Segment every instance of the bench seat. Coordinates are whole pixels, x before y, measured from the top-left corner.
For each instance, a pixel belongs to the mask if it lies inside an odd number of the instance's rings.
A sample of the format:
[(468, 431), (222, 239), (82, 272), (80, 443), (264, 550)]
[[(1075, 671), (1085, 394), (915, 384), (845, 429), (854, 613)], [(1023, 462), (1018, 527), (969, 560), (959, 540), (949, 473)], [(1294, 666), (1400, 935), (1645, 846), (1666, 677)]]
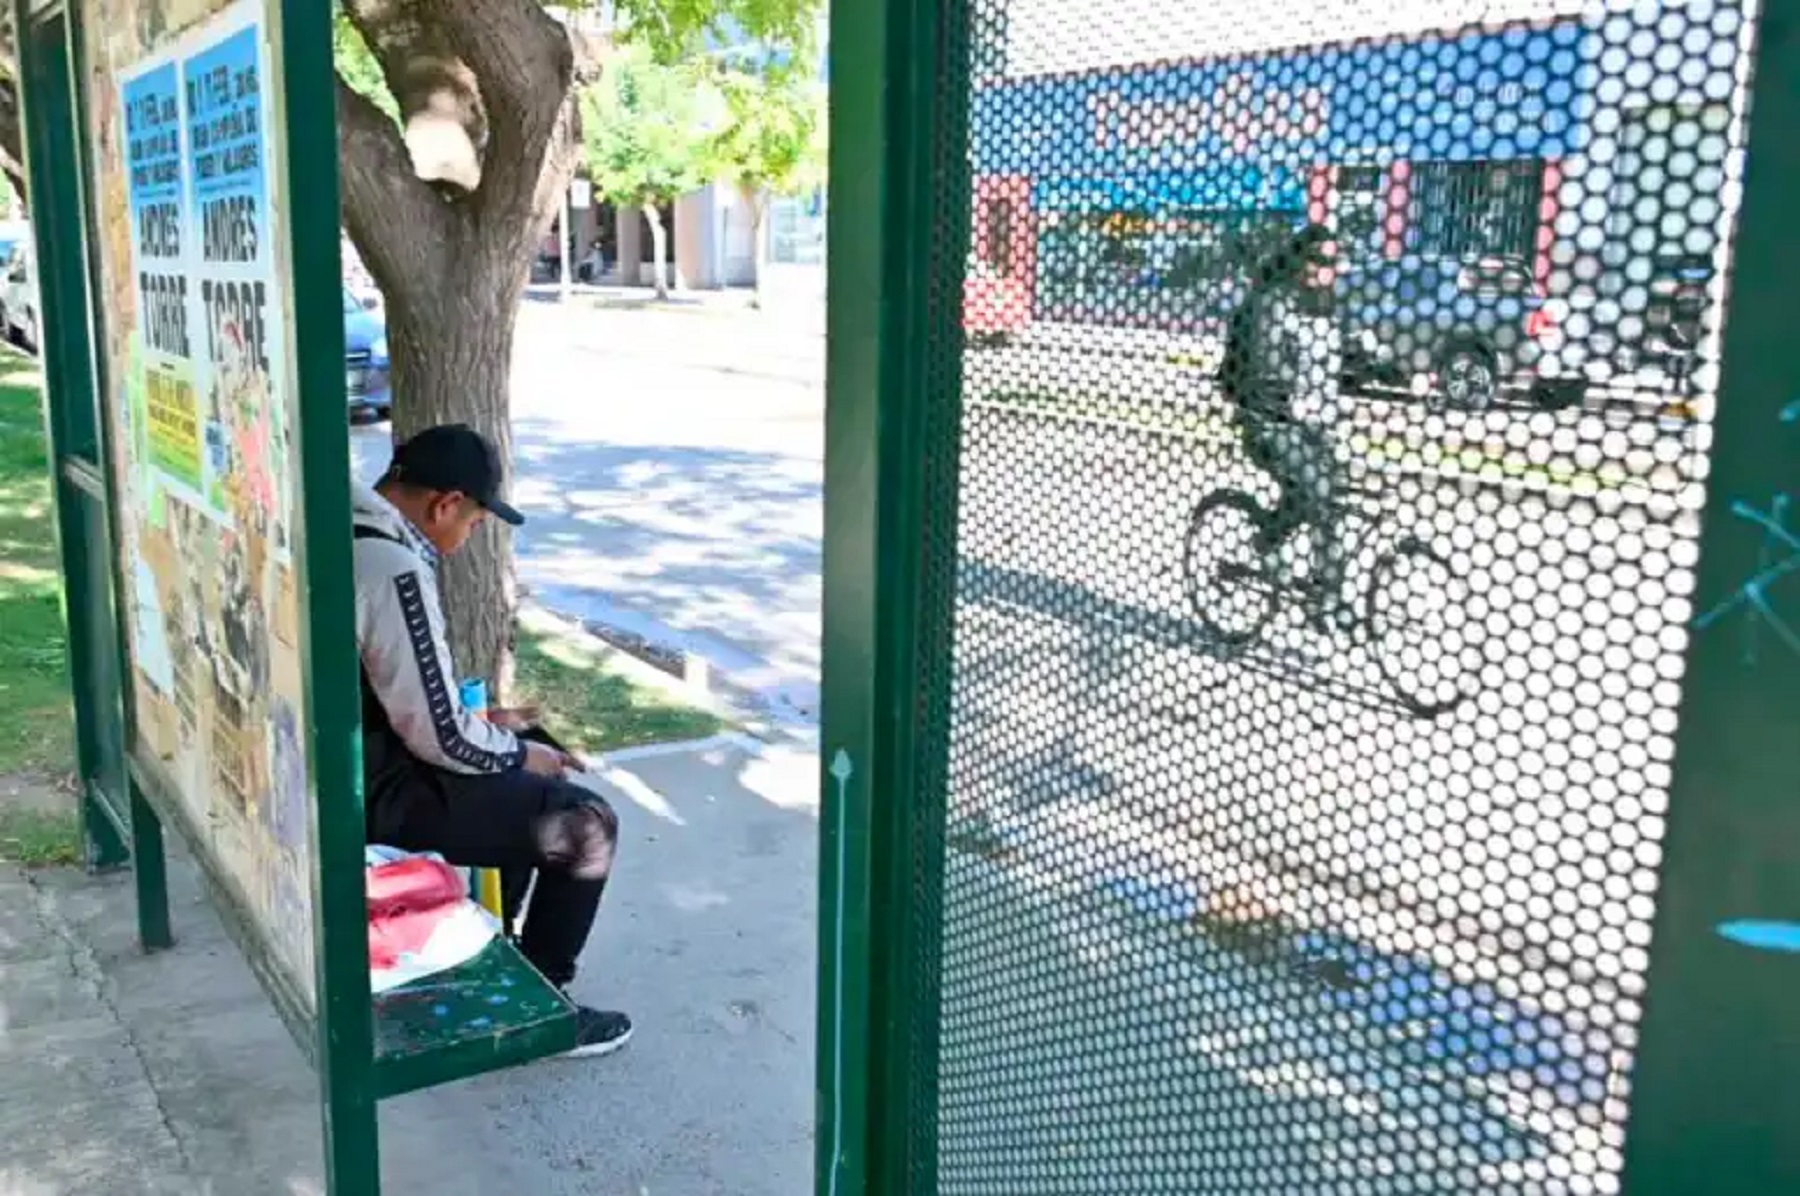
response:
[(380, 1099), (566, 1052), (575, 1046), (576, 1025), (573, 1005), (507, 942), (497, 937), (475, 958), (456, 968), (428, 976), (373, 997), (376, 1089)]

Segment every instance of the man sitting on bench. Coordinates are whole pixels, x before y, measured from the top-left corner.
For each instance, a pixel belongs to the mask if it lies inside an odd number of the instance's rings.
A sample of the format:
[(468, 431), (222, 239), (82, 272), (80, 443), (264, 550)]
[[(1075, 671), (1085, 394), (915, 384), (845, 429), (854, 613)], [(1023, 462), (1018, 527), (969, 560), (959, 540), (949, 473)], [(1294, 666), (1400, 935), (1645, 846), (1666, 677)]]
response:
[[(461, 701), (434, 572), (440, 557), (460, 550), (479, 521), (491, 516), (517, 527), (524, 518), (502, 500), (503, 476), (498, 453), (484, 437), (464, 424), (429, 428), (396, 448), (391, 466), (374, 489), (357, 486), (353, 495), (356, 631), (362, 667), (363, 742), (367, 829), (370, 842), (441, 854), (454, 865), (501, 869), (510, 889), (535, 869), (537, 878), (519, 943), (522, 953), (552, 983), (567, 990), (592, 927), (614, 856), (618, 825), (615, 813), (600, 796), (565, 779), (566, 770), (581, 767), (571, 756), (469, 712)], [(632, 1023), (621, 1013), (578, 1007), (578, 1055), (600, 1055), (625, 1045)]]

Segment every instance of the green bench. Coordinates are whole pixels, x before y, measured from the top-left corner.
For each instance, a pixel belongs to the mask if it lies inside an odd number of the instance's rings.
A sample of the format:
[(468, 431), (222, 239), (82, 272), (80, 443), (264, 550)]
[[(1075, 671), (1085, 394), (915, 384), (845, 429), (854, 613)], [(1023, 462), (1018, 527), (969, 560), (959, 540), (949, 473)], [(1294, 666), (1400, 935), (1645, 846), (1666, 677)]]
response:
[(497, 937), (480, 955), (458, 967), (373, 996), (376, 1095), (383, 1099), (464, 1077), (509, 1067), (573, 1049), (576, 1038), (574, 1006), (506, 941)]

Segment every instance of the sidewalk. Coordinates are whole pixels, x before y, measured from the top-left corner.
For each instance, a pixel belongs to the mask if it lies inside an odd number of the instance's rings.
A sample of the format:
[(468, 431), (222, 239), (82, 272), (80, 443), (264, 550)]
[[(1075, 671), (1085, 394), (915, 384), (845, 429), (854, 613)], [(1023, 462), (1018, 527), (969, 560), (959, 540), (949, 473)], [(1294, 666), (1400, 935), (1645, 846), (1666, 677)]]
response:
[[(639, 1029), (628, 1050), (605, 1060), (551, 1060), (406, 1096), (381, 1105), (384, 1190), (390, 1196), (789, 1196), (806, 1188), (811, 1172), (817, 765), (812, 752), (727, 736), (696, 743), (629, 750), (601, 758), (595, 778), (622, 816), (620, 864), (575, 991), (584, 1000), (630, 1010)], [(136, 946), (132, 877), (0, 866), (0, 1196), (320, 1196), (324, 1191), (316, 1081), (205, 897), (191, 862), (170, 858), (174, 949), (146, 957)]]
[[(69, 870), (26, 871), (0, 864), (0, 1196), (232, 1196), (271, 1193), (300, 1195), (324, 1192), (319, 1111), (313, 1075), (203, 895), (191, 863), (171, 859), (171, 906), (179, 942), (173, 951), (146, 956), (136, 946), (132, 880), (127, 872), (94, 879)], [(470, 1147), (431, 1092), (383, 1108), (384, 1171), (392, 1192), (479, 1193), (515, 1191), (504, 1171)]]

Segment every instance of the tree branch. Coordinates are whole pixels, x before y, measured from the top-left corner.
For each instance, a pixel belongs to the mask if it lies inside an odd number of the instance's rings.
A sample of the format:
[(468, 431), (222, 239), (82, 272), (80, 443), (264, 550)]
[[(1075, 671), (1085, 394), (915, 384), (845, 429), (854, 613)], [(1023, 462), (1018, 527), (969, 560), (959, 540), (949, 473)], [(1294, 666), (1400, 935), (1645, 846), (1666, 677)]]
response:
[(393, 295), (408, 287), (435, 287), (443, 274), (444, 255), (453, 242), (460, 214), (412, 171), (407, 148), (390, 118), (341, 79), (336, 82), (340, 171), (340, 199), (343, 222), (362, 259), (384, 294)]
[[(540, 185), (546, 173), (559, 133), (566, 137), (572, 126), (567, 110), (577, 77), (575, 34), (545, 12), (539, 0), (427, 0), (442, 28), (449, 47), (475, 72), (493, 132), (486, 151), (482, 186), (475, 197), (482, 216), (517, 227), (521, 211), (539, 212)], [(530, 231), (518, 226), (521, 238)]]
[[(488, 120), (477, 76), (458, 56), (447, 35), (440, 6), (428, 0), (343, 0), (343, 12), (365, 41), (400, 109), (413, 172), (422, 179), (450, 184), (465, 192), (474, 192), (480, 183), (484, 150), (488, 139)], [(468, 7), (481, 8), (488, 0), (462, 0)]]

